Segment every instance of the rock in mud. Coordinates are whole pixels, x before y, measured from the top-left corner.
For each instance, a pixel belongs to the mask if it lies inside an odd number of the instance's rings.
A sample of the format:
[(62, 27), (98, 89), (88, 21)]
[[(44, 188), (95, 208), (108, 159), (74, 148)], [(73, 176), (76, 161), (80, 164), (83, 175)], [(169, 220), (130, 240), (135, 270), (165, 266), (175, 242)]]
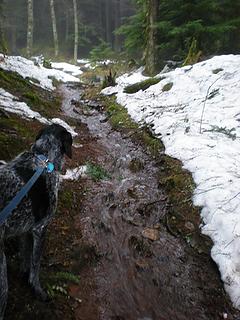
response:
[(150, 240), (155, 241), (159, 240), (160, 236), (159, 231), (156, 229), (149, 228), (145, 228), (142, 232), (143, 237), (144, 237)]

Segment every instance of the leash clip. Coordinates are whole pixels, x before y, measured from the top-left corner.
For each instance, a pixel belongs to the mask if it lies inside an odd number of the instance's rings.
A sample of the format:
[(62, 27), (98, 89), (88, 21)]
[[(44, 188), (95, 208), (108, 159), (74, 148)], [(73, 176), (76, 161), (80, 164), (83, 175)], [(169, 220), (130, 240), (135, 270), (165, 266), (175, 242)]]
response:
[[(36, 156), (39, 161), (40, 161), (40, 165), (42, 165), (45, 169), (46, 167), (47, 173), (49, 173), (53, 172), (54, 168), (54, 164), (51, 162), (48, 161), (50, 160), (43, 155), (38, 155)], [(39, 165), (38, 163), (37, 165)]]

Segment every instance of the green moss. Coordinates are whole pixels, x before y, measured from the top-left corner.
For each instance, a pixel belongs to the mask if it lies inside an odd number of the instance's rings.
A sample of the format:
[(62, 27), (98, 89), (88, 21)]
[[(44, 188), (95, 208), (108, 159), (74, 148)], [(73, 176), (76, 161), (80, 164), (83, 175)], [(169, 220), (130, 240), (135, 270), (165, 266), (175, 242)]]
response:
[(170, 91), (173, 86), (173, 83), (171, 82), (169, 83), (167, 83), (167, 84), (163, 86), (162, 90), (163, 92)]
[(43, 63), (43, 67), (47, 68), (48, 69), (52, 69), (52, 64), (50, 60), (44, 59)]
[(130, 85), (124, 88), (124, 92), (130, 94), (136, 93), (137, 92), (141, 90), (143, 90), (143, 91), (149, 88), (149, 87), (158, 83), (165, 78), (163, 77), (161, 78), (150, 78), (146, 80), (136, 83), (132, 85)]
[(213, 70), (212, 71), (213, 74), (217, 74), (222, 71), (224, 70), (222, 68), (218, 68)]
[[(159, 187), (165, 190), (168, 197), (168, 200), (170, 205), (166, 216), (165, 223), (169, 232), (176, 236), (180, 236), (186, 240), (198, 253), (203, 253), (201, 252), (209, 253), (211, 246), (211, 240), (207, 237), (201, 234), (199, 227), (201, 223), (200, 208), (193, 206), (192, 200), (192, 196), (196, 186), (190, 173), (182, 168), (182, 163), (178, 160), (163, 154), (159, 162)], [(188, 242), (190, 237), (192, 241)]]
[(38, 104), (36, 103), (40, 104), (41, 102), (41, 100), (35, 93), (31, 92), (27, 92), (23, 94), (23, 97), (27, 99), (27, 101), (28, 101), (35, 104), (35, 103)]
[(110, 178), (110, 176), (105, 169), (104, 169), (100, 166), (96, 164), (90, 163), (88, 163), (87, 166), (87, 172), (86, 170), (87, 175), (89, 175), (94, 181), (105, 180)]
[(163, 145), (160, 140), (153, 136), (147, 127), (140, 128), (138, 124), (132, 120), (127, 111), (123, 106), (117, 104), (114, 97), (106, 97), (103, 98), (108, 117), (111, 124), (114, 129), (125, 133), (134, 140), (139, 143), (143, 145), (154, 157), (158, 155), (160, 151), (164, 149)]
[(6, 71), (0, 68), (0, 87), (4, 89), (15, 96), (19, 98), (19, 100), (25, 102), (30, 106), (32, 110), (40, 112), (44, 117), (50, 117), (57, 111), (55, 110), (60, 108), (60, 100), (51, 92), (49, 92), (32, 83), (32, 79), (28, 78), (25, 79), (15, 72)]
[(71, 208), (73, 203), (73, 193), (71, 191), (65, 190), (64, 192), (60, 192), (59, 197), (59, 201), (63, 204), (65, 208)]
[(28, 148), (33, 140), (36, 133), (32, 128), (29, 122), (18, 117), (13, 116), (10, 118), (6, 118), (1, 116), (0, 119), (0, 159), (9, 160), (11, 159), (19, 153)]
[(114, 99), (110, 99), (108, 100), (104, 100), (107, 102), (106, 106), (106, 110), (111, 123), (112, 127), (117, 130), (125, 128), (130, 129), (137, 129), (137, 124), (132, 120), (128, 114), (126, 109), (115, 102)]
[(147, 128), (145, 128), (145, 129), (141, 134), (141, 138), (144, 144), (150, 152), (152, 156), (156, 156), (158, 155), (160, 151), (164, 150), (164, 147), (160, 139), (157, 138), (153, 136)]
[(67, 282), (71, 282), (77, 284), (81, 283), (80, 282), (79, 276), (76, 275), (70, 272), (65, 272), (61, 271), (63, 272), (58, 272), (53, 275), (53, 279), (55, 279), (66, 282), (67, 280)]

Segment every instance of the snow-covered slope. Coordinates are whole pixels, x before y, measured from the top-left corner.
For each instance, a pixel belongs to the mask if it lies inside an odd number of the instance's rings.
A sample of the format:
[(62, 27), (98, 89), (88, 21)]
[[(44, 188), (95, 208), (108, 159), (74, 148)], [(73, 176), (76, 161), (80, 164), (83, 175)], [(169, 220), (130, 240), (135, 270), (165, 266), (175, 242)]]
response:
[[(0, 55), (2, 61), (0, 63), (0, 67), (5, 70), (14, 71), (18, 73), (25, 78), (27, 77), (31, 79), (35, 79), (39, 81), (39, 85), (45, 89), (50, 90), (54, 89), (52, 82), (52, 77), (59, 81), (66, 82), (79, 82), (79, 79), (71, 75), (59, 70), (51, 69), (44, 68), (43, 66), (38, 66), (34, 65), (33, 61), (27, 59), (20, 56), (6, 56), (3, 59), (3, 55)], [(71, 71), (75, 67), (75, 71), (77, 71), (78, 67), (71, 65), (72, 66)]]
[[(19, 73), (22, 77), (26, 78), (27, 77), (35, 79), (39, 81), (39, 86), (45, 89), (50, 90), (54, 89), (51, 78), (52, 77), (63, 82), (79, 82), (79, 79), (68, 74), (62, 71), (35, 66), (33, 62), (29, 60), (19, 56), (7, 56), (3, 57), (0, 53), (0, 67), (5, 70), (13, 71)], [(30, 110), (32, 109), (24, 102), (19, 101), (19, 99), (6, 91), (0, 87), (0, 108), (9, 112), (18, 114), (19, 115), (26, 119), (35, 119), (42, 123), (46, 124), (57, 123), (65, 127), (73, 136), (77, 135), (73, 128), (69, 126), (66, 122), (58, 118), (48, 119), (44, 118), (40, 113)], [(76, 71), (78, 68), (76, 66)]]
[[(166, 148), (166, 154), (181, 160), (185, 168), (191, 172), (197, 186), (193, 198), (194, 204), (203, 208), (201, 213), (203, 220), (202, 232), (211, 237), (214, 243), (211, 253), (219, 268), (226, 290), (229, 294), (235, 307), (240, 308), (240, 55), (228, 55), (226, 56), (217, 56), (207, 61), (177, 69), (169, 73), (158, 75), (166, 78), (157, 84), (144, 91), (140, 91), (134, 94), (127, 94), (122, 91), (127, 84), (143, 80), (142, 75), (138, 72), (131, 75), (125, 74), (117, 79), (118, 85), (113, 88), (107, 88), (102, 91), (105, 95), (116, 92), (118, 103), (124, 105), (133, 119), (138, 122), (144, 122), (150, 125), (157, 136), (161, 138)], [(168, 91), (163, 91), (164, 86), (171, 83), (173, 87)]]

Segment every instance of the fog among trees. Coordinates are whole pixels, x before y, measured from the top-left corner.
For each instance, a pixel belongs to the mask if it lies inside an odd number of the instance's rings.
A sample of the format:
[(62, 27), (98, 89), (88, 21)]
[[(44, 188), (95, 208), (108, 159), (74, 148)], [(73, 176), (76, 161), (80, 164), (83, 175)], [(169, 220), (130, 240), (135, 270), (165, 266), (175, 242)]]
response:
[(146, 64), (146, 74), (153, 74), (162, 69), (168, 60), (180, 61), (182, 65), (195, 63), (213, 55), (236, 53), (240, 53), (240, 1), (231, 0), (111, 0), (0, 0), (0, 9), (2, 26), (0, 32), (2, 50), (6, 49), (9, 54), (30, 56), (42, 54), (48, 58), (71, 59), (75, 61), (80, 58), (89, 57), (97, 59), (120, 58), (134, 59), (141, 64)]
[(113, 32), (120, 26), (124, 19), (134, 13), (134, 7), (131, 0), (32, 0), (8, 0), (3, 2), (3, 10), (4, 27), (3, 29), (8, 46), (8, 50), (9, 54), (16, 54), (31, 55), (44, 54), (50, 56), (61, 56), (70, 58), (78, 54), (78, 58), (86, 57), (93, 48), (99, 45), (103, 44), (116, 51), (121, 51), (123, 44), (122, 37)]

